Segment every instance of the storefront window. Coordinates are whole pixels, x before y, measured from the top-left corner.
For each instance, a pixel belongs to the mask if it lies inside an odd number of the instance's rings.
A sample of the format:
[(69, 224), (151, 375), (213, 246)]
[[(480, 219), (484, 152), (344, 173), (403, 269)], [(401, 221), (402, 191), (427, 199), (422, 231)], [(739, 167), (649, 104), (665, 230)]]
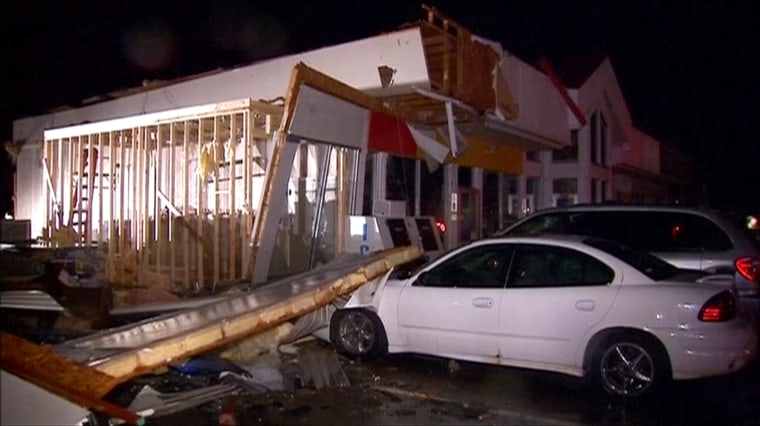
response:
[(554, 179), (552, 183), (553, 189), (553, 206), (565, 206), (577, 204), (578, 197), (577, 199), (578, 180), (575, 178), (567, 178), (563, 179)]
[(376, 154), (372, 153), (368, 153), (366, 156), (365, 166), (362, 211), (362, 215), (368, 216), (372, 215), (374, 171), (373, 162)]
[(400, 200), (406, 202), (406, 215), (413, 215), (415, 195), (415, 165), (416, 161), (415, 159), (390, 156), (389, 155), (387, 165), (386, 199), (391, 200)]
[(432, 216), (438, 219), (443, 219), (443, 195), (442, 191), (443, 185), (443, 166), (439, 165), (435, 170), (431, 171), (427, 165), (423, 164), (421, 175), (421, 188), (420, 192), (421, 200), (421, 215), (426, 216)]
[(483, 219), (482, 223), (483, 229), (483, 235), (486, 236), (491, 234), (499, 229), (499, 198), (498, 189), (499, 173), (485, 172), (483, 180)]

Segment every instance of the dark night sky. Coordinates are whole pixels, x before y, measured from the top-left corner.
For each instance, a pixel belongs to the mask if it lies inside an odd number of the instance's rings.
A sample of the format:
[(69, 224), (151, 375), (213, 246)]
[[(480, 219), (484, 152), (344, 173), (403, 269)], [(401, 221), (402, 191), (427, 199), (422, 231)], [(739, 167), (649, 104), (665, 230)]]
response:
[[(531, 63), (544, 55), (557, 65), (573, 56), (604, 53), (610, 56), (636, 126), (659, 140), (692, 155), (696, 178), (705, 183), (712, 206), (760, 209), (760, 120), (754, 116), (757, 112), (758, 17), (756, 1), (674, 1), (670, 0), (572, 1), (531, 1), (429, 0), (431, 4), (478, 35), (500, 42), (506, 49)], [(234, 0), (209, 2), (142, 0), (128, 2), (39, 0), (3, 0), (0, 4), (0, 30), (3, 34), (0, 97), (1, 141), (11, 138), (13, 119), (39, 114), (62, 105), (77, 106), (84, 99), (118, 89), (138, 86), (146, 79), (169, 79), (334, 44), (389, 31), (423, 17), (419, 2), (394, 0), (252, 1)], [(0, 213), (8, 207), (10, 166), (3, 150), (0, 156)]]

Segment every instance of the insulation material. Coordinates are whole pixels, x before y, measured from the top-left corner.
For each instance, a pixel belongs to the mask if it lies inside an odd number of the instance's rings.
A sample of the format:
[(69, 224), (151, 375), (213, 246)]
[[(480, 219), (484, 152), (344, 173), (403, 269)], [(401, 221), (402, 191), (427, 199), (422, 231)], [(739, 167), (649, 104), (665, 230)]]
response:
[(224, 145), (220, 144), (215, 141), (211, 141), (206, 143), (201, 147), (197, 173), (199, 178), (203, 181), (207, 180), (211, 176), (218, 180), (219, 177), (219, 165), (225, 158), (224, 151)]
[(244, 364), (264, 353), (274, 352), (285, 340), (291, 333), (293, 326), (290, 322), (286, 322), (272, 329), (256, 334), (233, 343), (224, 350), (219, 356), (224, 359), (240, 364)]

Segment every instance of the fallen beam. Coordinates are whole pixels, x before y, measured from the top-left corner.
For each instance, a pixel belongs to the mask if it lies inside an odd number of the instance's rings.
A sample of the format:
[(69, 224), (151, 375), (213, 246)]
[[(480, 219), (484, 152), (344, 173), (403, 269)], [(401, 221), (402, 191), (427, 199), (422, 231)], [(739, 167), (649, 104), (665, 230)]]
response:
[(56, 351), (115, 378), (120, 383), (176, 361), (219, 347), (236, 340), (268, 329), (327, 305), (340, 296), (352, 292), (365, 283), (384, 274), (392, 268), (418, 258), (423, 253), (419, 247), (411, 246), (384, 251), (367, 256), (350, 255), (302, 274), (278, 281), (241, 295), (236, 295), (198, 308), (181, 311), (78, 339), (71, 340), (57, 346)]
[[(117, 383), (117, 378), (78, 363), (56, 353), (49, 347), (37, 345), (15, 336), (4, 332), (0, 332), (0, 353), (2, 369), (12, 374), (74, 403), (121, 419), (130, 424), (140, 425), (145, 422), (139, 415), (102, 399)], [(28, 409), (34, 409), (31, 405)]]

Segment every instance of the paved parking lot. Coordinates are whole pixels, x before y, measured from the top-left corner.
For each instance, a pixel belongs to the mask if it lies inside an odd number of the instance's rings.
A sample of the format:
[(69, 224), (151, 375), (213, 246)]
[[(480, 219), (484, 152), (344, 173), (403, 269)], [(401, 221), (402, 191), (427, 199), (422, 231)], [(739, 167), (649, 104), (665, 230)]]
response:
[[(334, 424), (374, 424), (397, 425), (414, 424), (601, 425), (672, 425), (683, 424), (760, 425), (758, 402), (760, 398), (760, 366), (758, 361), (745, 371), (722, 378), (675, 383), (668, 394), (657, 400), (629, 401), (609, 398), (591, 390), (584, 381), (562, 375), (519, 369), (449, 361), (444, 359), (410, 355), (394, 355), (368, 364), (356, 363), (340, 358), (351, 385), (318, 390), (307, 387), (291, 392), (282, 392), (252, 397), (242, 394), (236, 397), (235, 416), (238, 425), (257, 424), (292, 424), (311, 425)], [(148, 423), (166, 426), (193, 424), (217, 424), (223, 402), (216, 401), (198, 408), (155, 420)], [(313, 342), (310, 350), (331, 350), (328, 346)]]

